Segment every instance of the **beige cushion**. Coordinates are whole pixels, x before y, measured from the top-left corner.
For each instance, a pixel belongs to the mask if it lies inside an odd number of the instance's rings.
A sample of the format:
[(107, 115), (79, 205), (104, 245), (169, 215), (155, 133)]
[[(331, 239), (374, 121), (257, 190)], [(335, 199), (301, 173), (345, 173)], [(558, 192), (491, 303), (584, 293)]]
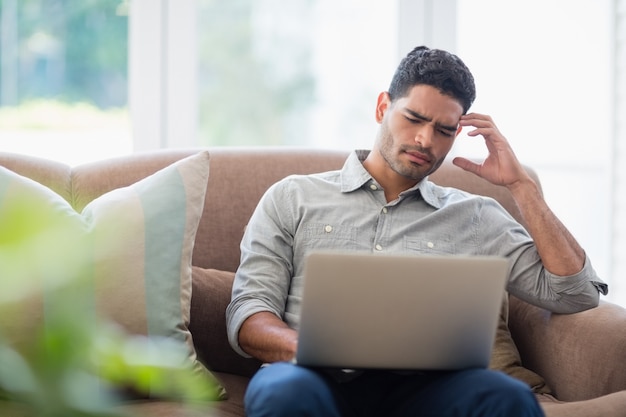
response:
[[(67, 298), (54, 299), (67, 291), (45, 291), (42, 298), (33, 295), (32, 286), (38, 284), (43, 276), (53, 283), (52, 288), (63, 288), (68, 277), (79, 275), (84, 277), (92, 296), (76, 297), (72, 301), (85, 303), (85, 316), (93, 312), (95, 317), (102, 317), (119, 324), (127, 333), (174, 340), (185, 346), (196, 372), (212, 379), (211, 374), (197, 361), (189, 326), (192, 284), (191, 259), (196, 232), (204, 204), (209, 168), (209, 152), (201, 152), (177, 162), (130, 186), (113, 190), (93, 200), (79, 213), (53, 191), (33, 181), (0, 167), (0, 230), (14, 230), (17, 237), (20, 230), (43, 231), (36, 234), (35, 245), (29, 248), (12, 245), (16, 250), (11, 253), (4, 251), (6, 259), (0, 258), (0, 277), (20, 278), (12, 284), (14, 301), (29, 300), (21, 321), (0, 317), (0, 328), (8, 328), (8, 335), (27, 335), (23, 327), (36, 328), (43, 315), (41, 306), (60, 308)], [(20, 198), (27, 202), (27, 213), (19, 203)]]
[(198, 354), (199, 359), (211, 370), (217, 372), (226, 372), (240, 375), (251, 376), (257, 371), (261, 364), (257, 359), (244, 358), (232, 349), (228, 341), (226, 327), (225, 312), (231, 298), (232, 284), (236, 273), (212, 269), (206, 269), (194, 266), (192, 269), (193, 283), (190, 330), (194, 336), (194, 341)]
[(548, 394), (552, 391), (546, 384), (543, 378), (534, 372), (522, 366), (520, 354), (513, 340), (508, 327), (509, 303), (508, 294), (504, 295), (502, 304), (494, 346), (490, 363), (490, 369), (499, 370), (507, 374), (524, 382), (531, 387), (535, 393)]

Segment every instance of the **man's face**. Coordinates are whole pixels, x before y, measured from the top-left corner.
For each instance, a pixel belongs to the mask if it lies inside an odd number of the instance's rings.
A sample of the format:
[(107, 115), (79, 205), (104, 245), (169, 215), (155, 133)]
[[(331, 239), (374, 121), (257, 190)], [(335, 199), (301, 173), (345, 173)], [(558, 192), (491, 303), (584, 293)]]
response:
[(398, 99), (392, 106), (387, 93), (383, 93), (379, 96), (377, 108), (377, 120), (381, 125), (377, 142), (378, 150), (390, 169), (401, 176), (413, 180), (419, 181), (436, 170), (441, 165), (452, 146), (455, 138), (461, 130), (458, 123), (463, 113), (462, 105), (454, 98), (441, 94), (436, 88), (426, 85), (418, 85), (412, 88), (408, 96)]

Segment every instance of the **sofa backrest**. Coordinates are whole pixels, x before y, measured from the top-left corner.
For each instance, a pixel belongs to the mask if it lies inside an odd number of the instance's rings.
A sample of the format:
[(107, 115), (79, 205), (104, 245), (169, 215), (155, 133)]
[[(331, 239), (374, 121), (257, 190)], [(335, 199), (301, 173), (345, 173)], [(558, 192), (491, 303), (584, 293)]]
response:
[[(206, 268), (235, 271), (239, 263), (239, 244), (248, 220), (261, 196), (271, 184), (291, 174), (305, 174), (340, 169), (348, 155), (347, 151), (294, 148), (259, 147), (255, 148), (208, 148), (210, 155), (210, 173), (203, 216), (197, 234), (193, 260), (194, 265)], [(113, 189), (129, 185), (180, 159), (195, 153), (199, 149), (166, 149), (113, 158), (71, 167), (61, 163), (31, 156), (0, 152), (0, 164), (22, 175), (33, 179), (49, 187), (62, 196), (80, 211), (93, 199)], [(438, 171), (431, 176), (431, 180), (441, 185), (452, 186), (474, 193), (494, 197), (515, 217), (520, 221), (519, 212), (508, 191), (503, 187), (497, 187), (455, 166), (449, 162), (445, 162)], [(527, 167), (532, 176), (538, 181), (536, 173)]]

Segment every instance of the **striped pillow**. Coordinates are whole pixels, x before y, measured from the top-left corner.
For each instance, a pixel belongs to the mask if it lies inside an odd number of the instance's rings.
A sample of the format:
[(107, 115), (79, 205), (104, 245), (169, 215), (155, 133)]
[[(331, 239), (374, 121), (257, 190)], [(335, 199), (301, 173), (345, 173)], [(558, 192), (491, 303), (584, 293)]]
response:
[[(209, 170), (209, 153), (204, 151), (179, 161), (132, 185), (109, 192), (90, 202), (81, 213), (77, 213), (66, 201), (49, 189), (40, 184), (0, 167), (0, 232), (19, 223), (17, 216), (24, 216), (24, 212), (17, 213), (11, 206), (21, 197), (28, 196), (30, 221), (44, 222), (63, 219), (66, 236), (56, 236), (55, 242), (48, 242), (35, 253), (26, 254), (20, 263), (15, 252), (5, 264), (0, 255), (0, 278), (6, 274), (17, 275), (36, 277), (41, 271), (53, 280), (60, 280), (87, 259), (81, 272), (88, 271), (89, 285), (93, 290), (88, 309), (118, 324), (129, 333), (154, 337), (164, 337), (185, 344), (196, 372), (210, 374), (197, 360), (189, 326), (192, 283), (191, 278), (191, 261), (196, 232), (203, 209)], [(31, 304), (46, 308), (42, 311), (36, 307), (32, 312), (33, 317), (40, 318), (48, 308), (54, 306), (54, 297), (45, 293), (41, 303), (31, 300)], [(0, 319), (0, 329), (13, 326), (14, 333), (20, 338), (19, 320)], [(69, 244), (75, 236), (70, 236), (71, 230), (81, 230), (81, 248)], [(21, 318), (25, 327), (36, 326), (27, 318)], [(221, 396), (225, 395), (224, 389), (218, 386)]]

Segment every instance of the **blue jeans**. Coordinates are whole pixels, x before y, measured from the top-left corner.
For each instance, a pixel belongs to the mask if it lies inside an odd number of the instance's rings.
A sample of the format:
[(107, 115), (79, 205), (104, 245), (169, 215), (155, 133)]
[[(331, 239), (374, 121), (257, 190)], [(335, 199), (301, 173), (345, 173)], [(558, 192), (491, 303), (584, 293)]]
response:
[(386, 371), (368, 371), (350, 381), (340, 382), (325, 371), (302, 367), (288, 363), (275, 363), (259, 370), (250, 382), (244, 400), (247, 416), (251, 417), (282, 416), (288, 417), (303, 416), (338, 417), (359, 416), (405, 416), (524, 417), (539, 417), (544, 415), (533, 394), (527, 385), (500, 372), (481, 369), (475, 369), (458, 372), (397, 373)]

